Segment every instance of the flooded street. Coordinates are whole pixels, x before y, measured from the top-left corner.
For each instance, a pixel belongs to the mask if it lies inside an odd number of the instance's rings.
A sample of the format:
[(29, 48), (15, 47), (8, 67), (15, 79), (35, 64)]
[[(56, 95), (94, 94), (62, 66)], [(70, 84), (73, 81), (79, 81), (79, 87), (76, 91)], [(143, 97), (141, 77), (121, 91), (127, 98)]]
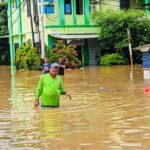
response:
[(92, 67), (76, 70), (65, 70), (65, 87), (72, 93), (72, 98), (71, 102), (66, 96), (61, 96), (61, 104), (60, 108), (46, 109), (34, 110), (34, 97), (35, 91), (39, 78), (42, 73), (38, 71), (16, 71), (14, 75), (11, 76), (11, 71), (9, 66), (0, 66), (0, 150), (31, 150), (108, 150), (150, 150), (150, 96), (143, 93), (144, 87), (150, 85), (150, 81), (143, 80), (143, 69), (139, 66), (135, 66), (132, 73), (130, 70), (130, 66), (102, 67)]

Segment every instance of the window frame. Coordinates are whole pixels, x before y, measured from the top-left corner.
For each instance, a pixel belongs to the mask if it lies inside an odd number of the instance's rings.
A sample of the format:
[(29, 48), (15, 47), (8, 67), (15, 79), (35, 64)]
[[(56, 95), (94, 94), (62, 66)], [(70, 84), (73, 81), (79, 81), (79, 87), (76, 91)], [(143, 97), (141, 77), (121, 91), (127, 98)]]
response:
[[(55, 14), (55, 9), (54, 5), (48, 5), (44, 4), (44, 14), (48, 15), (52, 15)], [(46, 9), (46, 7), (49, 7), (47, 6), (52, 7), (53, 7), (52, 13), (48, 13)], [(41, 10), (41, 6), (39, 6), (40, 14), (42, 14)]]
[(130, 0), (126, 1), (128, 0), (120, 0), (120, 9), (130, 9)]
[[(44, 5), (44, 14), (51, 14), (55, 14), (54, 5)], [(52, 11), (49, 13), (48, 12), (47, 10), (49, 9), (47, 9), (48, 7), (52, 8)]]
[[(83, 0), (76, 0), (76, 13), (77, 15), (83, 15)], [(78, 4), (78, 6), (77, 5)], [(77, 13), (77, 12), (79, 12)], [(78, 7), (79, 6), (79, 7)]]
[(70, 1), (69, 5), (70, 3), (70, 12), (67, 12), (66, 9), (66, 4), (69, 4), (65, 2), (68, 0), (64, 0), (64, 13), (67, 14), (72, 14), (72, 2), (73, 1), (69, 0)]

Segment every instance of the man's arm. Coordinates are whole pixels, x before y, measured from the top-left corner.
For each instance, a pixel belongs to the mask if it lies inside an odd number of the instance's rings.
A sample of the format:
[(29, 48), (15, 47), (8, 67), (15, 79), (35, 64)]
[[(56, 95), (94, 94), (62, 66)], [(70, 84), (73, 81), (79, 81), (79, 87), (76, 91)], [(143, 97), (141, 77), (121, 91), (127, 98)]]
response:
[(61, 95), (66, 95), (67, 98), (68, 96), (71, 101), (71, 94), (67, 91), (64, 89), (63, 81), (61, 77), (61, 83), (60, 87), (61, 91)]
[(65, 95), (66, 93), (66, 91), (64, 87), (63, 81), (61, 77), (59, 77), (60, 79), (60, 87), (61, 95)]
[(35, 100), (34, 106), (36, 107), (39, 106), (39, 97), (42, 95), (43, 91), (43, 78), (41, 77), (38, 83), (38, 85), (36, 89)]

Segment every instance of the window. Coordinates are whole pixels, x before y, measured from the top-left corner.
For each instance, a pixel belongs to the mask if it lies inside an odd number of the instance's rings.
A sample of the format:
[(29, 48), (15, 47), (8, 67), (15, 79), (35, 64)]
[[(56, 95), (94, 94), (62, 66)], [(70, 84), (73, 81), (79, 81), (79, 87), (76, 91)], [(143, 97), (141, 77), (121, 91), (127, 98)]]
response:
[(14, 45), (15, 51), (18, 47), (19, 49), (19, 43), (14, 43)]
[(123, 9), (129, 9), (130, 7), (130, 0), (120, 0), (120, 8)]
[[(54, 14), (54, 5), (44, 5), (44, 14)], [(41, 13), (41, 5), (40, 7), (40, 15)]]
[(64, 6), (65, 12), (65, 14), (71, 14), (72, 12), (71, 4), (71, 0), (65, 0)]
[(83, 13), (83, 0), (76, 0), (76, 13), (80, 15), (84, 14)]
[(45, 14), (54, 14), (54, 5), (44, 5), (44, 10)]

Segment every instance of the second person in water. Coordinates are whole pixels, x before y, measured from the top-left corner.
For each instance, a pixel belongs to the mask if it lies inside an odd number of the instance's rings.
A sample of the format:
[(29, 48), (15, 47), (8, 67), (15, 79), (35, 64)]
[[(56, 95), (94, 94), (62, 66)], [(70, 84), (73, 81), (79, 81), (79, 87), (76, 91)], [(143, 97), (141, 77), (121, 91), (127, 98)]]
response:
[(58, 76), (59, 74), (62, 78), (64, 81), (64, 76), (65, 72), (64, 69), (65, 71), (65, 64), (63, 60), (63, 57), (59, 57), (57, 61), (57, 62), (59, 66)]
[(48, 58), (46, 58), (45, 57), (44, 62), (42, 66), (42, 71), (44, 74), (49, 73), (49, 72), (51, 65), (48, 61)]

